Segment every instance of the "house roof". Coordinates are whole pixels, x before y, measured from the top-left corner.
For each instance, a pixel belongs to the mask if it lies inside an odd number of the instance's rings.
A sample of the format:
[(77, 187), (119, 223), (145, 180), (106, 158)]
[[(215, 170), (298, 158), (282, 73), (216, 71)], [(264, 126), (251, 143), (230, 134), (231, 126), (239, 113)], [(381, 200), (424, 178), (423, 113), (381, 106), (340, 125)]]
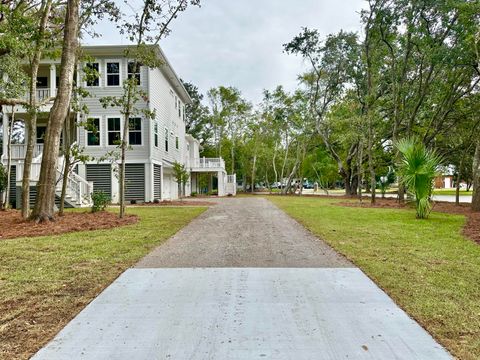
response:
[[(188, 93), (179, 77), (173, 68), (171, 64), (163, 51), (159, 45), (150, 45), (155, 47), (155, 51), (164, 64), (160, 69), (174, 88), (185, 104), (190, 104), (192, 101)], [(86, 52), (92, 55), (108, 56), (113, 54), (118, 55), (123, 55), (124, 50), (128, 48), (134, 48), (136, 45), (87, 45), (81, 47)]]

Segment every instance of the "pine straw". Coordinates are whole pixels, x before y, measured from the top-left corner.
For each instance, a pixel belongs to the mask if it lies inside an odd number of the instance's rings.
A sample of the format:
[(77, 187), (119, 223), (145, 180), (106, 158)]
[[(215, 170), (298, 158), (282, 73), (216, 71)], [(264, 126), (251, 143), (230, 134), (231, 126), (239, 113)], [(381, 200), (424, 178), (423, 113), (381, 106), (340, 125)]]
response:
[(61, 216), (57, 216), (54, 221), (50, 222), (38, 223), (23, 220), (19, 211), (15, 210), (9, 210), (7, 211), (0, 211), (0, 240), (24, 237), (29, 237), (55, 235), (72, 232), (94, 230), (114, 228), (119, 226), (135, 224), (138, 220), (138, 217), (134, 215), (126, 215), (122, 220), (115, 213), (104, 211), (95, 213), (83, 212), (68, 212)]

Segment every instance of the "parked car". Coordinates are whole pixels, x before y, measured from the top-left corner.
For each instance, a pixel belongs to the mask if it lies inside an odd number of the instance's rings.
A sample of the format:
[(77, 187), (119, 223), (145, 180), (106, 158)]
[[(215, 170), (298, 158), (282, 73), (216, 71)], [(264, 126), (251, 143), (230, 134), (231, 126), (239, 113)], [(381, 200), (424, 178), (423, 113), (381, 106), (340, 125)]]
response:
[(314, 188), (314, 184), (308, 181), (305, 181), (303, 184), (303, 188), (306, 189), (312, 189)]

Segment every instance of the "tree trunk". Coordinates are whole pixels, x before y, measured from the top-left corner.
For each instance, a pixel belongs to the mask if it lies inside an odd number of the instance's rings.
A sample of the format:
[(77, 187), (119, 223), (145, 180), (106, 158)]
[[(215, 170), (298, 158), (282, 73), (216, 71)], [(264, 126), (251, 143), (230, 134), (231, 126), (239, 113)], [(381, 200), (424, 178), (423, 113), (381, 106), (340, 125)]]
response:
[(278, 174), (276, 166), (276, 162), (277, 148), (277, 143), (275, 143), (275, 146), (272, 161), (273, 169), (275, 177), (275, 185), (277, 185), (278, 181)]
[(36, 95), (37, 87), (37, 79), (40, 62), (42, 55), (43, 40), (51, 10), (52, 0), (47, 0), (44, 4), (42, 11), (41, 19), (38, 30), (38, 38), (36, 41), (35, 50), (31, 64), (29, 95), (29, 110), (30, 118), (25, 122), (26, 130), (28, 135), (26, 141), (26, 148), (23, 171), (21, 205), (21, 214), (23, 219), (27, 219), (30, 211), (30, 186), (31, 168), (37, 135), (36, 134), (36, 130), (38, 112)]
[(473, 163), (473, 191), (472, 202), (471, 207), (473, 211), (480, 211), (480, 141), (478, 139), (477, 142)]
[(358, 176), (357, 174), (358, 182), (358, 197), (360, 202), (362, 202), (362, 191), (363, 171), (363, 164), (362, 166), (363, 160), (363, 140), (361, 139), (359, 143), (358, 157), (357, 162), (357, 170)]
[(37, 197), (31, 218), (37, 222), (42, 221), (53, 220), (54, 216), (57, 165), (61, 132), (70, 106), (75, 68), (76, 58), (76, 52), (78, 48), (79, 12), (79, 0), (68, 0), (66, 9), (64, 35), (61, 62), (61, 69), (60, 78), (57, 95), (50, 113), (47, 130), (45, 136), (40, 176), (37, 188)]
[(128, 127), (124, 126), (123, 133), (123, 137), (121, 141), (121, 156), (119, 174), (119, 206), (120, 204), (119, 218), (123, 218), (125, 214), (125, 170), (126, 148), (127, 150), (126, 141), (126, 137), (128, 133)]
[(69, 111), (66, 118), (65, 123), (64, 149), (64, 162), (62, 182), (62, 187), (60, 199), (59, 216), (64, 216), (64, 204), (65, 200), (69, 174), (71, 165), (71, 153), (70, 149), (71, 145), (70, 132), (70, 111)]
[(12, 158), (11, 149), (12, 135), (15, 118), (15, 108), (16, 107), (12, 106), (12, 113), (11, 117), (12, 118), (7, 121), (7, 127), (8, 127), (7, 131), (8, 135), (7, 144), (7, 149), (8, 155), (7, 153), (8, 158), (7, 163), (7, 185), (5, 193), (5, 200), (3, 204), (3, 209), (5, 210), (9, 208), (10, 206), (10, 194), (11, 172), (11, 156)]
[(257, 155), (256, 153), (254, 154), (252, 170), (251, 188), (251, 192), (254, 193), (255, 185), (255, 177), (256, 165)]
[(231, 174), (234, 174), (235, 172), (235, 162), (234, 147), (232, 142), (231, 151), (231, 162), (232, 160), (231, 169)]
[(465, 155), (462, 155), (459, 167), (458, 168), (456, 180), (456, 184), (455, 201), (456, 206), (459, 206), (460, 204), (460, 185), (462, 174), (462, 170), (464, 162)]

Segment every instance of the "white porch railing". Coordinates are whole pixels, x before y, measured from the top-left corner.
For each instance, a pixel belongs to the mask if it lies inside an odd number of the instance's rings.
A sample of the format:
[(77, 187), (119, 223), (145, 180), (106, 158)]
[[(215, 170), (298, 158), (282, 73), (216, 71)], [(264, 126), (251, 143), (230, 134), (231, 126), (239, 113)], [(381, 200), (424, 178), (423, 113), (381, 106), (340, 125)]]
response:
[[(78, 205), (89, 205), (91, 202), (91, 195), (93, 191), (93, 183), (87, 181), (71, 171), (67, 178), (67, 184), (66, 195), (70, 197)], [(63, 178), (63, 171), (57, 168), (57, 187), (56, 189), (58, 194), (61, 193)]]
[[(21, 160), (25, 158), (26, 150), (26, 145), (22, 144), (12, 144), (11, 147), (11, 153), (12, 159), (17, 160)], [(35, 158), (39, 156), (43, 153), (43, 144), (36, 144), (34, 148), (33, 158)]]
[(224, 169), (225, 167), (225, 163), (223, 159), (221, 158), (204, 158), (206, 157), (202, 158), (193, 159), (192, 166), (192, 168), (211, 169), (215, 168), (219, 168)]
[[(42, 88), (36, 90), (36, 101), (39, 102), (43, 101), (48, 98), (56, 96), (56, 89), (53, 90), (53, 93), (50, 88)], [(30, 92), (27, 91), (26, 95), (25, 93), (25, 99), (29, 100), (30, 96)]]

